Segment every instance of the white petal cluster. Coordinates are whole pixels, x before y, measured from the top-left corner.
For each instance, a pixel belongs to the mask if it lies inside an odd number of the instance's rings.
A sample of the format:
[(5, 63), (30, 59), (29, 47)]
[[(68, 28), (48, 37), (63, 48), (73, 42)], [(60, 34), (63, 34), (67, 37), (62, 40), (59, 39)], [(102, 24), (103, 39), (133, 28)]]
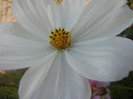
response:
[[(0, 24), (0, 69), (12, 69), (29, 68), (23, 77), (20, 83), (19, 94), (20, 99), (90, 99), (91, 95), (91, 90), (87, 79), (97, 80), (102, 81), (115, 81), (120, 80), (128, 75), (129, 71), (133, 71), (133, 41), (125, 38), (115, 37), (126, 28), (132, 24), (133, 20), (133, 12), (128, 7), (125, 0), (92, 0), (86, 5), (86, 0), (65, 0), (59, 5), (56, 4), (54, 0), (12, 0), (12, 9), (17, 22), (13, 23), (4, 23)], [(71, 33), (71, 46), (63, 50), (59, 51), (50, 44), (49, 39), (50, 31), (56, 28), (64, 28)]]

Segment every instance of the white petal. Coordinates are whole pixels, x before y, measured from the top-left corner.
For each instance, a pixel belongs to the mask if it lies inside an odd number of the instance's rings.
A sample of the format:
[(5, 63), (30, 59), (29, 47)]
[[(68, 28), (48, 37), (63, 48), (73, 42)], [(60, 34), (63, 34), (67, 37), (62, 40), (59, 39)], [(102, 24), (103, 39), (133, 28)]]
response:
[(49, 18), (45, 9), (45, 7), (42, 2), (44, 1), (40, 0), (40, 2), (37, 1), (39, 0), (12, 0), (12, 10), (15, 17), (19, 23), (20, 24), (29, 31), (42, 38), (46, 37), (44, 36), (48, 37), (51, 29), (52, 28)]
[(117, 37), (110, 40), (105, 40), (105, 42), (95, 44), (95, 41), (94, 43), (94, 47), (93, 45), (89, 46), (90, 44), (87, 42), (83, 42), (86, 43), (82, 45), (81, 42), (79, 45), (77, 44), (74, 46), (69, 50), (65, 52), (66, 58), (69, 64), (74, 69), (82, 75), (90, 79), (102, 81), (113, 81), (120, 80), (125, 77), (128, 76), (129, 71), (133, 70), (133, 41), (123, 38)]
[(49, 32), (47, 33), (43, 33), (44, 29), (45, 31), (47, 30), (49, 31), (53, 28), (57, 27), (66, 28), (66, 30), (70, 30), (76, 23), (82, 12), (83, 11), (86, 0), (63, 0), (63, 2), (58, 6), (55, 2), (54, 0), (40, 0), (38, 3), (38, 0), (13, 0), (12, 7), (13, 12), (15, 16), (15, 17), (20, 24), (27, 29), (32, 32), (38, 33), (41, 35), (47, 34), (47, 36)]
[(91, 94), (91, 90), (88, 82), (85, 78), (81, 76), (77, 73), (66, 63), (64, 55), (58, 54), (54, 60), (54, 57), (48, 61), (43, 63), (44, 64), (40, 64), (40, 66), (33, 67), (28, 70), (23, 77), (20, 84), (19, 93), (20, 99), (58, 99), (90, 99)]
[(63, 0), (61, 4), (57, 6), (57, 5), (54, 0), (44, 0), (46, 5), (44, 5), (48, 8), (46, 8), (48, 12), (48, 14), (52, 23), (54, 23), (53, 26), (54, 27), (60, 28), (58, 27), (64, 28), (68, 31), (72, 29), (77, 22), (81, 14), (84, 9), (86, 0)]
[[(110, 37), (115, 36), (119, 34), (125, 29), (132, 24), (133, 20), (133, 11), (131, 11), (127, 5), (126, 6), (125, 0), (92, 0), (86, 8), (85, 12), (79, 21), (75, 27), (72, 32), (73, 36), (73, 42), (89, 40), (91, 39), (103, 37)], [(77, 35), (74, 35), (75, 34)]]
[[(17, 25), (15, 30), (15, 27), (12, 25), (16, 23), (11, 24), (7, 24), (1, 25), (0, 30), (0, 69), (10, 69), (23, 68), (31, 66), (35, 65), (34, 64), (42, 62), (46, 58), (51, 54), (52, 54), (54, 50), (50, 44), (45, 42), (43, 42), (43, 43), (36, 38), (32, 38), (33, 37), (35, 36), (31, 35), (31, 38), (28, 36), (26, 35), (30, 35), (26, 31), (18, 26)], [(8, 29), (5, 28), (7, 25)], [(24, 36), (23, 34), (24, 31)]]
[(0, 26), (0, 35), (3, 34), (9, 34), (24, 38), (31, 40), (42, 42), (44, 42), (44, 41), (49, 43), (49, 37), (41, 37), (40, 39), (40, 35), (37, 35), (32, 32), (28, 31), (24, 28), (17, 22), (3, 22), (5, 23), (1, 23)]

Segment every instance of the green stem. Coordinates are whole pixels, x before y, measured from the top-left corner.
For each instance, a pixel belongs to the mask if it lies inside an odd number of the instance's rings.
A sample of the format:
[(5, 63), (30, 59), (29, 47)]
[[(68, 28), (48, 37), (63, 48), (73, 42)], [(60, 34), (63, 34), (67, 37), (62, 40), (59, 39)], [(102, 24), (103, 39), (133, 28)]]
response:
[(130, 90), (133, 90), (133, 88), (120, 86), (110, 86), (107, 88), (118, 88)]

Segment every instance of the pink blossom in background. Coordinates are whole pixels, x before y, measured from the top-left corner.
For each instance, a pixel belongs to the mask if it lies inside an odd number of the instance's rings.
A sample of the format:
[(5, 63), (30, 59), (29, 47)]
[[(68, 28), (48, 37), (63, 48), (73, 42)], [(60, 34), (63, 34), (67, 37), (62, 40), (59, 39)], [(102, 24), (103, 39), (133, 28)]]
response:
[(92, 93), (93, 93), (92, 99), (111, 99), (109, 92), (110, 94), (110, 90), (107, 88), (105, 88), (111, 84), (108, 82), (102, 82), (93, 80), (89, 80), (90, 85), (92, 89)]

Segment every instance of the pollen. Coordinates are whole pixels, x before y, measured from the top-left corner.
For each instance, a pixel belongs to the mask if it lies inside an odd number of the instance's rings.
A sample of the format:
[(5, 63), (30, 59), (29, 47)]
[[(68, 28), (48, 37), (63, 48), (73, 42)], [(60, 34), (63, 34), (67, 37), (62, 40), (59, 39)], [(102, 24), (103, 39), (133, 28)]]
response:
[(49, 38), (50, 38), (50, 41), (51, 45), (58, 49), (66, 49), (71, 43), (71, 37), (70, 32), (65, 30), (65, 28), (61, 28), (63, 29), (59, 28), (57, 29), (56, 27), (53, 32), (51, 29), (51, 34)]

